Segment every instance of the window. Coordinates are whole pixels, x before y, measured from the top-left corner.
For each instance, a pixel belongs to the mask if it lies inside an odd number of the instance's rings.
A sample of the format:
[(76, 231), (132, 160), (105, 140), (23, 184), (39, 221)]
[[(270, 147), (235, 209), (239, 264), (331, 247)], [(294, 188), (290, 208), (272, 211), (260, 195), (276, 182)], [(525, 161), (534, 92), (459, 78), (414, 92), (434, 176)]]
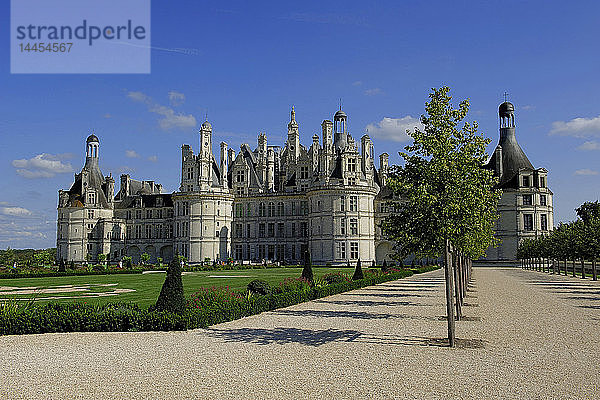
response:
[(548, 230), (548, 225), (547, 214), (541, 214), (540, 216), (541, 230), (546, 231)]
[(285, 246), (284, 244), (281, 244), (277, 245), (277, 259), (278, 261), (282, 261), (285, 257)]
[(237, 171), (236, 172), (236, 176), (235, 174), (236, 179), (234, 180), (238, 183), (241, 183), (245, 181), (245, 171), (243, 170), (239, 170)]
[(352, 211), (357, 211), (358, 209), (358, 197), (356, 196), (350, 196), (350, 205), (349, 210)]
[(280, 216), (284, 216), (284, 204), (283, 202), (279, 202), (278, 204), (277, 211), (277, 215)]
[(156, 218), (161, 219), (163, 218), (163, 214), (162, 209), (158, 209), (157, 211), (156, 209)]
[(235, 249), (235, 258), (238, 260), (242, 260), (243, 258), (242, 245), (240, 244), (236, 244)]
[(546, 195), (540, 195), (540, 205), (545, 206), (547, 205), (547, 200)]
[(523, 216), (524, 226), (524, 230), (527, 231), (532, 231), (533, 229), (533, 215), (531, 214), (524, 214)]
[(285, 223), (281, 222), (277, 224), (277, 236), (280, 237), (285, 237), (285, 229), (284, 224)]
[(348, 185), (356, 185), (356, 178), (354, 177), (348, 177)]
[(259, 206), (259, 215), (260, 217), (264, 217), (266, 213), (266, 208), (264, 203), (260, 203)]
[(145, 238), (151, 238), (152, 232), (151, 233), (152, 226), (150, 225), (146, 225), (145, 228)]
[(538, 178), (540, 179), (540, 188), (542, 188), (546, 187), (546, 179), (547, 178), (543, 177)]
[(292, 223), (291, 226), (291, 237), (296, 237), (296, 223)]
[(243, 230), (242, 225), (241, 223), (238, 223), (234, 226), (236, 227), (235, 232), (236, 237), (240, 238), (242, 235)]
[(346, 219), (344, 218), (343, 217), (340, 221), (340, 233), (343, 235), (347, 234), (346, 233)]
[(275, 224), (273, 223), (269, 223), (268, 226), (268, 237), (274, 237), (275, 235)]
[(131, 219), (132, 218), (132, 214), (130, 210), (127, 211), (127, 215), (126, 217), (127, 219)]
[(339, 258), (342, 259), (346, 259), (346, 243), (344, 242), (340, 242), (339, 245)]
[(193, 179), (193, 167), (188, 167), (187, 170), (187, 179)]
[(243, 196), (245, 193), (245, 187), (241, 186), (238, 186), (236, 189), (236, 194), (239, 196)]
[(275, 258), (275, 245), (268, 245), (268, 259), (270, 260), (274, 260)]
[(344, 212), (346, 207), (345, 208), (346, 204), (346, 201), (345, 196), (342, 196), (340, 199), (340, 211)]
[(528, 176), (523, 176), (523, 187), (529, 187), (530, 185), (530, 177)]
[(91, 204), (95, 204), (96, 202), (96, 193), (92, 193), (94, 192), (90, 193), (89, 192), (88, 199), (89, 203)]
[(142, 214), (141, 210), (136, 210), (136, 219), (140, 219), (142, 218)]
[(305, 222), (301, 222), (301, 236), (303, 237), (307, 237), (308, 235), (308, 230), (307, 223)]
[(275, 216), (275, 204), (273, 202), (269, 202), (268, 207), (268, 216), (271, 217)]
[(88, 210), (88, 217), (89, 219), (93, 219), (94, 217), (94, 210)]
[(243, 204), (235, 204), (235, 217), (242, 217), (243, 215)]
[(301, 166), (300, 169), (300, 179), (308, 179), (309, 175), (309, 171), (308, 166)]
[(523, 195), (523, 205), (532, 205), (532, 195), (530, 194), (525, 194), (527, 195)]
[(307, 215), (308, 213), (308, 202), (306, 201), (302, 201), (300, 204), (300, 211), (301, 215)]
[(291, 215), (295, 216), (296, 214), (296, 202), (291, 202)]
[(291, 247), (291, 257), (292, 259), (296, 259), (296, 248), (295, 244), (292, 244)]
[(347, 161), (347, 167), (348, 172), (356, 172), (356, 159), (354, 158), (349, 158)]
[(350, 218), (350, 234), (353, 235), (357, 235), (358, 233), (358, 221), (356, 218), (352, 218), (351, 220)]
[(358, 248), (359, 250), (358, 242), (351, 242), (350, 245), (350, 258), (353, 259), (358, 259), (359, 253)]
[(146, 210), (146, 219), (152, 219), (152, 211), (153, 210), (150, 209)]
[(252, 213), (251, 214), (252, 206), (251, 208), (251, 203), (247, 203), (246, 209), (246, 213), (248, 217), (250, 217)]
[(260, 224), (259, 225), (259, 237), (261, 238), (265, 237), (265, 225), (266, 224), (262, 223)]
[(263, 259), (265, 258), (265, 245), (263, 244), (259, 245), (258, 246), (258, 258), (262, 260)]

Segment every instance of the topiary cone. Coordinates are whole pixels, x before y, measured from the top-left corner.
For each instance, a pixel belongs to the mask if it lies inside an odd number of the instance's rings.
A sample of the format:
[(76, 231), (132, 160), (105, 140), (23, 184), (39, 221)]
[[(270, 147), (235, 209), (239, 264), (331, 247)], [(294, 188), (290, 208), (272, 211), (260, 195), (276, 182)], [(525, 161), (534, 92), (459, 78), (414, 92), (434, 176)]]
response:
[(387, 263), (385, 259), (384, 260), (381, 268), (382, 272), (386, 272), (388, 267), (387, 268)]
[(175, 257), (170, 263), (167, 271), (166, 278), (155, 306), (155, 310), (160, 311), (168, 311), (181, 314), (185, 309), (185, 300), (182, 281), (181, 266), (177, 257)]
[(361, 263), (360, 258), (357, 262), (354, 274), (352, 278), (352, 280), (356, 280), (363, 279), (364, 277), (363, 272), (361, 267)]
[(313, 275), (311, 258), (309, 250), (306, 250), (304, 254), (303, 270), (302, 273), (301, 277), (307, 280), (312, 283), (314, 278)]

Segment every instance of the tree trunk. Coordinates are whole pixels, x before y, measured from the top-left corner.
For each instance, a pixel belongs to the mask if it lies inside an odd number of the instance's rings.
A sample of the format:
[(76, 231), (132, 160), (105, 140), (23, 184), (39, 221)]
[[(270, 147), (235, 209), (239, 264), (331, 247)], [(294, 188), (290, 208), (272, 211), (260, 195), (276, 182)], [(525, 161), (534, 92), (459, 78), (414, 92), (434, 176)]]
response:
[(594, 257), (592, 261), (592, 277), (595, 282), (597, 279), (596, 261), (596, 257)]
[(582, 279), (585, 279), (585, 260), (582, 256), (581, 262), (581, 266), (582, 272), (581, 270), (582, 275)]
[(460, 271), (462, 255), (455, 252), (452, 262), (453, 267), (454, 279), (455, 298), (456, 304), (456, 320), (461, 320), (461, 309), (462, 301), (461, 297), (462, 291), (460, 285), (461, 278), (460, 275)]
[(576, 277), (576, 258), (573, 258), (572, 263), (573, 269), (572, 273), (572, 277)]
[(453, 298), (452, 289), (453, 291), (452, 272), (451, 270), (452, 266), (452, 257), (450, 251), (450, 244), (448, 240), (446, 240), (445, 259), (445, 272), (446, 294), (447, 310), (448, 332), (449, 347), (455, 347), (455, 328), (454, 309)]

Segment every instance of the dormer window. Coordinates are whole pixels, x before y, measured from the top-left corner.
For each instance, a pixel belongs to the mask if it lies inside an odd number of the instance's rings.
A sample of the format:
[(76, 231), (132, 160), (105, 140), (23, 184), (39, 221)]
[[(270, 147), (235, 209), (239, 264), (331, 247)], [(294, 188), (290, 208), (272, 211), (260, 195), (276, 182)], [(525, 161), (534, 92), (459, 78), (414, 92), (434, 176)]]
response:
[(94, 192), (88, 194), (88, 203), (91, 204), (96, 204), (96, 193), (92, 193)]
[(236, 182), (241, 183), (245, 181), (245, 171), (241, 170), (237, 170), (239, 171), (236, 171)]
[(347, 161), (347, 168), (348, 172), (356, 172), (356, 159), (354, 158), (349, 158)]
[(530, 187), (530, 177), (528, 176), (523, 176), (523, 187)]
[(308, 166), (301, 166), (300, 169), (300, 178), (303, 179), (308, 179), (309, 175), (309, 171)]
[(539, 183), (540, 188), (545, 188), (546, 186), (546, 179), (547, 178), (543, 177), (538, 178), (540, 179), (540, 185)]

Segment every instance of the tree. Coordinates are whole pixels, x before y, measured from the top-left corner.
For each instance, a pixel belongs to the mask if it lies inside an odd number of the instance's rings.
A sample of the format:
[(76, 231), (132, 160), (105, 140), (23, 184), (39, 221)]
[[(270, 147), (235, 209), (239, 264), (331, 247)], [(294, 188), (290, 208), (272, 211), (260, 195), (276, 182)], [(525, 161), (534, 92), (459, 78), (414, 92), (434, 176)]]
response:
[(389, 182), (390, 187), (400, 200), (394, 209), (397, 209), (384, 221), (384, 230), (395, 243), (396, 259), (402, 259), (413, 253), (417, 258), (441, 256), (447, 239), (473, 260), (482, 256), (487, 248), (498, 243), (494, 236), (494, 223), (498, 217), (496, 209), (501, 192), (493, 188), (497, 182), (491, 171), (481, 168), (487, 159), (486, 148), (490, 141), (477, 131), (478, 123), (463, 122), (469, 110), (469, 100), (463, 100), (457, 110), (453, 108), (448, 86), (431, 91), (425, 109), (427, 114), (420, 116), (424, 131), (417, 128), (407, 132), (413, 139), (413, 144), (405, 147), (406, 152), (399, 152), (406, 165), (392, 167)]
[(183, 288), (181, 264), (178, 258), (176, 256), (170, 263), (167, 271), (166, 278), (163, 284), (161, 291), (154, 309), (158, 311), (168, 311), (182, 314), (185, 310), (185, 300)]
[(364, 277), (363, 272), (361, 267), (361, 263), (360, 258), (357, 262), (354, 274), (353, 275), (352, 280), (357, 280), (364, 279)]
[(58, 273), (59, 272), (65, 272), (66, 270), (66, 266), (63, 258), (60, 258), (59, 263)]
[(100, 264), (104, 264), (106, 262), (107, 258), (108, 257), (104, 254), (99, 254), (98, 257), (98, 261)]
[(576, 209), (575, 210), (578, 216), (585, 224), (589, 224), (592, 220), (596, 218), (600, 218), (600, 201), (595, 201), (593, 202), (586, 202)]
[(312, 283), (314, 278), (312, 269), (312, 265), (311, 258), (309, 250), (305, 250), (304, 254), (303, 267), (302, 273), (301, 277), (307, 280)]
[(124, 256), (123, 259), (125, 268), (129, 270), (133, 268), (132, 261), (132, 257), (128, 256)]
[(386, 259), (384, 259), (381, 269), (383, 273), (387, 272), (388, 268)]

